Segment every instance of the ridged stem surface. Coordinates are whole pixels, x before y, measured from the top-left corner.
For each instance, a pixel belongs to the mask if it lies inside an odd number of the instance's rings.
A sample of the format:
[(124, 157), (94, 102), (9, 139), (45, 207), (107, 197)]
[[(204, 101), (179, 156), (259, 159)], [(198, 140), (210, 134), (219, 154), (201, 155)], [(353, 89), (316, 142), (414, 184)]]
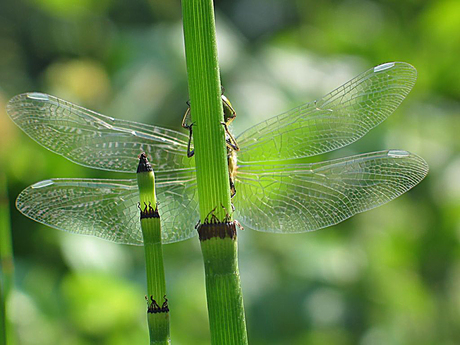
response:
[(155, 183), (153, 170), (145, 155), (141, 153), (137, 174), (138, 188), (139, 186), (141, 227), (143, 236), (146, 263), (147, 283), (147, 298), (148, 302), (147, 315), (150, 339), (150, 344), (170, 344), (169, 309), (166, 298), (166, 288), (161, 237), (161, 223), (160, 216), (158, 212), (155, 190)]
[(217, 55), (213, 4), (211, 0), (183, 0), (182, 3), (185, 46), (192, 124), (198, 187), (198, 193), (200, 209), (200, 217), (202, 224), (211, 211), (215, 209), (215, 214), (222, 220), (225, 215), (224, 209), (231, 210), (225, 132), (223, 125), (223, 112), (221, 96), (221, 87)]
[[(223, 125), (223, 112), (221, 96), (221, 86), (218, 62), (213, 1), (209, 0), (182, 0), (183, 21), (190, 104), (196, 167), (201, 226), (199, 230), (203, 233), (205, 240), (200, 238), (205, 270), (207, 300), (212, 344), (247, 344), (247, 336), (242, 293), (238, 268), (236, 235), (232, 237), (224, 236), (214, 236), (222, 230), (221, 234), (226, 234), (225, 224), (230, 221), (231, 203), (225, 131)], [(211, 215), (221, 222), (217, 227), (224, 227), (217, 230), (211, 224), (205, 224)]]

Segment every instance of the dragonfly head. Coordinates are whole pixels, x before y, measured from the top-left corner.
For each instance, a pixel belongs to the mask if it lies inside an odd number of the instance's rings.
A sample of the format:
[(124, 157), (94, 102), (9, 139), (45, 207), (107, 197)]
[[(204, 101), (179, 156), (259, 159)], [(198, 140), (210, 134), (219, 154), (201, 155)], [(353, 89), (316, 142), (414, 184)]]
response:
[(221, 98), (222, 98), (223, 108), (224, 118), (224, 122), (228, 125), (233, 121), (236, 116), (236, 113), (230, 102), (226, 96), (222, 95)]

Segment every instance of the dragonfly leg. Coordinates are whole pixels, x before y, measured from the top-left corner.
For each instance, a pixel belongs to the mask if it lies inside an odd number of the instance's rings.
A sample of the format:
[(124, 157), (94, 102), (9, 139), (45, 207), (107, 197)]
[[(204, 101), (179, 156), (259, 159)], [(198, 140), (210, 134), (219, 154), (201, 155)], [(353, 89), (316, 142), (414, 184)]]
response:
[(193, 123), (189, 124), (186, 122), (190, 120), (190, 101), (188, 101), (185, 103), (189, 106), (188, 107), (184, 115), (182, 122), (182, 127), (189, 130), (189, 137), (187, 149), (187, 157), (189, 158), (193, 157), (194, 153), (194, 150), (191, 150), (192, 133), (192, 129)]
[(239, 230), (244, 230), (244, 228), (238, 220), (234, 220), (233, 222), (241, 229)]
[(183, 117), (181, 125), (183, 128), (188, 129), (190, 125), (186, 122), (189, 121), (190, 115), (190, 103), (188, 100), (186, 103), (188, 107)]
[(225, 122), (221, 122), (221, 123), (224, 127), (228, 138), (226, 141), (228, 146), (229, 145), (233, 150), (237, 151), (241, 150), (240, 149), (236, 141), (236, 140), (230, 132), (228, 128), (228, 126)]
[(233, 198), (234, 197), (236, 193), (236, 189), (233, 181), (231, 177), (229, 177), (230, 187), (231, 194), (231, 198)]
[(194, 153), (194, 150), (191, 150), (192, 133), (192, 129), (193, 123), (188, 126), (189, 132), (189, 138), (187, 148), (187, 157), (189, 158), (193, 157)]

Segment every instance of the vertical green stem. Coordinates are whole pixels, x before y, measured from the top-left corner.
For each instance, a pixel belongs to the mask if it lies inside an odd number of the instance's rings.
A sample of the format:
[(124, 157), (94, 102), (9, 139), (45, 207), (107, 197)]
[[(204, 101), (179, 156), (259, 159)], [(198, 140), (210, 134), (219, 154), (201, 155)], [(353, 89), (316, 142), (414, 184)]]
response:
[(144, 235), (144, 243), (146, 263), (148, 301), (148, 310), (147, 314), (148, 320), (150, 339), (150, 344), (170, 344), (169, 308), (166, 298), (166, 289), (164, 268), (163, 261), (163, 254), (161, 241), (161, 237), (157, 240), (155, 235), (151, 236), (152, 234), (161, 233), (160, 218), (151, 217), (153, 218), (143, 218), (141, 221), (142, 230)]
[(143, 235), (146, 263), (148, 302), (147, 318), (148, 322), (150, 338), (150, 344), (170, 344), (169, 309), (166, 297), (166, 288), (161, 237), (161, 224), (157, 206), (155, 191), (154, 174), (151, 166), (148, 162), (145, 154), (141, 154), (137, 174), (140, 198), (141, 220), (141, 226)]
[(205, 264), (206, 290), (211, 333), (212, 344), (246, 344), (248, 343), (240, 279), (238, 267), (237, 252), (236, 227), (235, 222), (225, 223), (215, 224), (203, 224), (199, 230), (201, 247)]
[[(213, 3), (212, 0), (182, 0), (184, 34), (193, 134), (201, 225), (199, 229), (201, 245), (205, 268), (207, 299), (212, 344), (247, 344), (247, 337), (242, 294), (237, 261), (237, 248), (235, 222), (231, 222), (226, 210), (231, 210), (230, 190), (225, 133), (222, 123), (223, 119), (220, 78), (217, 53)], [(210, 214), (214, 216), (212, 224), (208, 222)]]
[(4, 273), (0, 272), (1, 276), (0, 287), (0, 345), (6, 345), (7, 337), (6, 312), (6, 297), (4, 292), (3, 283), (3, 274)]
[(226, 148), (224, 127), (222, 126), (223, 114), (219, 68), (217, 58), (217, 50), (213, 6), (212, 0), (182, 0), (185, 45), (191, 114), (193, 126), (193, 134), (201, 222), (203, 222), (209, 213), (217, 206), (216, 213), (221, 220), (225, 217), (224, 210), (219, 206), (223, 205), (227, 210), (231, 210)]
[(0, 344), (13, 344), (12, 334), (12, 330), (6, 314), (6, 305), (8, 297), (13, 285), (14, 270), (10, 221), (9, 204), (8, 200), (6, 176), (2, 173), (0, 173), (0, 278)]

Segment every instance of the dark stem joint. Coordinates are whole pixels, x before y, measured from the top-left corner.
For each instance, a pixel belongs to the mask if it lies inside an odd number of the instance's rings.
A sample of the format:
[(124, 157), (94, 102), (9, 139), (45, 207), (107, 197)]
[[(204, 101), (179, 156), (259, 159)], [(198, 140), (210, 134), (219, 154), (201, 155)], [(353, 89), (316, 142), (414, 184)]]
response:
[(145, 153), (141, 153), (138, 157), (139, 158), (139, 162), (137, 170), (137, 173), (154, 171), (153, 170), (151, 165), (148, 161), (147, 156)]
[(148, 300), (147, 295), (146, 297), (148, 308), (147, 312), (155, 314), (156, 313), (167, 313), (169, 312), (168, 301), (165, 294), (164, 299), (165, 300), (160, 308), (159, 304), (153, 299), (153, 296), (150, 296), (150, 303)]
[(237, 224), (240, 224), (236, 221), (232, 221), (228, 222), (224, 222), (210, 223), (199, 224), (197, 229), (199, 236), (200, 241), (204, 241), (213, 238), (222, 238), (220, 239), (229, 238), (235, 240), (237, 235), (236, 228)]
[(158, 207), (156, 204), (154, 209), (149, 201), (149, 204), (147, 205), (144, 201), (144, 206), (143, 210), (140, 206), (140, 204), (138, 204), (138, 208), (140, 209), (140, 219), (151, 218), (160, 218), (158, 211)]

